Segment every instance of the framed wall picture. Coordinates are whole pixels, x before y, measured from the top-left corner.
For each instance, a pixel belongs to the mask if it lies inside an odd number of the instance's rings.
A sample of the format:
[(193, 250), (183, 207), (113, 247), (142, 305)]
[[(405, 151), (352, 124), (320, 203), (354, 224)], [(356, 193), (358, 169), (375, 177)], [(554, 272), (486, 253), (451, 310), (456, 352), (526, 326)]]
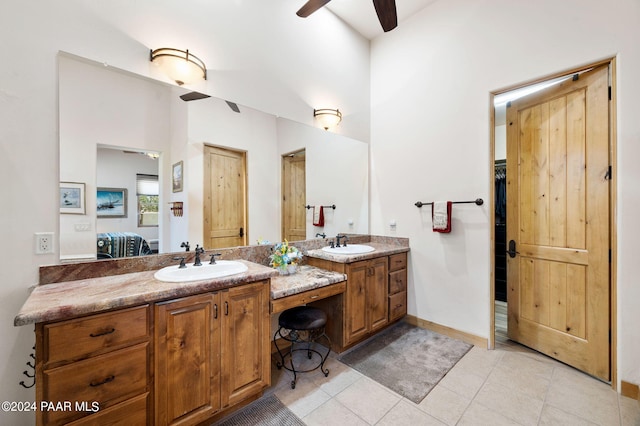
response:
[(98, 188), (97, 191), (96, 203), (97, 215), (98, 218), (127, 218), (127, 188)]
[(181, 192), (183, 189), (183, 176), (184, 172), (183, 167), (183, 160), (173, 164), (172, 171), (172, 186), (173, 192)]
[(65, 214), (86, 214), (85, 203), (85, 183), (69, 182), (60, 182), (59, 201), (60, 209), (60, 213)]

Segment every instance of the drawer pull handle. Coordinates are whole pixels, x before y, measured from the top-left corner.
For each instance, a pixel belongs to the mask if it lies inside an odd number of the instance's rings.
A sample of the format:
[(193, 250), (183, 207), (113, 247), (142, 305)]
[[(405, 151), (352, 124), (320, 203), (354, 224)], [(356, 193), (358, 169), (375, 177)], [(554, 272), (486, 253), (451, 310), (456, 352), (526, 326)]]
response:
[(313, 300), (314, 299), (316, 299), (320, 296), (316, 295), (314, 295), (309, 298)]
[(90, 385), (91, 387), (95, 387), (100, 386), (113, 381), (115, 378), (115, 376), (114, 375), (110, 375), (103, 380), (99, 382), (91, 382)]
[(90, 337), (98, 337), (114, 333), (116, 330), (116, 329), (112, 327), (111, 329), (98, 333), (90, 333)]
[(229, 307), (228, 302), (225, 301), (225, 315), (228, 316), (229, 312)]
[(218, 305), (216, 304), (214, 304), (214, 319), (217, 319), (218, 317)]

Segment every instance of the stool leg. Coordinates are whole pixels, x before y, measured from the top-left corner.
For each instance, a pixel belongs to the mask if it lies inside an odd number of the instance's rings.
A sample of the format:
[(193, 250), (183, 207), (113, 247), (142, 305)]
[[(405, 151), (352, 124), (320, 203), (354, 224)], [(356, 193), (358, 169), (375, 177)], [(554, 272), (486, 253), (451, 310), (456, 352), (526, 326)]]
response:
[(289, 354), (291, 367), (290, 370), (293, 374), (293, 379), (291, 382), (291, 389), (295, 389), (296, 384), (297, 380), (297, 373), (295, 368), (293, 359), (294, 345), (297, 342), (292, 340), (291, 343)]
[(330, 353), (331, 349), (331, 342), (329, 338), (326, 334), (327, 333), (323, 333), (320, 337), (321, 339), (323, 336), (327, 343), (327, 350), (326, 354), (322, 358), (320, 365), (320, 369), (325, 376), (327, 378), (329, 374), (329, 370), (324, 368), (324, 364), (328, 357)]
[(276, 366), (279, 371), (284, 365), (284, 356), (278, 345), (277, 340), (277, 336), (281, 337), (279, 338), (284, 338), (281, 333), (282, 328), (280, 327), (274, 334), (273, 340), (276, 348), (278, 352), (280, 359), (279, 361), (276, 361)]

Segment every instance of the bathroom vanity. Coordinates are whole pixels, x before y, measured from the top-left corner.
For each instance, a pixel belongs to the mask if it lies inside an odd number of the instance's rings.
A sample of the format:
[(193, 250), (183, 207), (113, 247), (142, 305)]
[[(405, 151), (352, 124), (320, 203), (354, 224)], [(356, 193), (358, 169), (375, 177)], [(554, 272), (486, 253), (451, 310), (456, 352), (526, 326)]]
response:
[(366, 243), (376, 250), (362, 254), (332, 254), (320, 249), (308, 251), (308, 264), (321, 268), (345, 274), (347, 278), (343, 305), (337, 304), (325, 299), (309, 303), (326, 311), (333, 322), (326, 330), (332, 342), (332, 349), (339, 353), (366, 339), (391, 323), (403, 317), (407, 311), (407, 255), (409, 248), (381, 243)]
[[(46, 404), (36, 414), (37, 425), (59, 425), (63, 424), (192, 425), (214, 421), (258, 398), (270, 384), (271, 317), (291, 307), (307, 304), (319, 306), (328, 314), (327, 330), (334, 350), (339, 352), (370, 336), (405, 315), (408, 240), (359, 236), (375, 249), (371, 253), (346, 255), (326, 253), (320, 249), (327, 241), (309, 240), (295, 243), (306, 252), (305, 262), (293, 276), (281, 276), (267, 265), (271, 247), (257, 246), (221, 249), (223, 259), (237, 259), (247, 271), (235, 275), (184, 282), (166, 282), (155, 279), (157, 270), (175, 266), (174, 253), (135, 259), (118, 259), (74, 265), (56, 265), (40, 268), (40, 285), (36, 286), (14, 320), (16, 326), (35, 324), (36, 340), (36, 404)], [(193, 254), (188, 252), (186, 262), (193, 263)]]
[(52, 409), (37, 410), (37, 425), (83, 424), (112, 424), (123, 421), (128, 425), (196, 424), (220, 415), (230, 408), (259, 397), (264, 389), (270, 385), (270, 332), (269, 327), (270, 277), (275, 274), (274, 269), (243, 260), (249, 269), (245, 273), (216, 279), (179, 283), (155, 281), (152, 271), (139, 272), (37, 286), (14, 321), (16, 325), (36, 323), (36, 400), (51, 403)]

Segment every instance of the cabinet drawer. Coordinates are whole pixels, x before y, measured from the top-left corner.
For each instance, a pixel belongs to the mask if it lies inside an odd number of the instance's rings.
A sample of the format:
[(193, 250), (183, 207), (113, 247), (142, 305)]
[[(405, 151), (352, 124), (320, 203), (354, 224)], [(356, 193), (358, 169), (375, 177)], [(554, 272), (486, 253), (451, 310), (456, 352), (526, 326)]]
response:
[(406, 291), (406, 284), (407, 276), (406, 269), (396, 271), (389, 273), (389, 294), (391, 295), (402, 291)]
[(390, 255), (389, 258), (389, 271), (394, 271), (402, 269), (406, 269), (407, 265), (407, 254), (405, 253), (398, 253), (400, 254)]
[(130, 397), (146, 392), (148, 379), (148, 343), (142, 343), (137, 345), (49, 370), (44, 371), (43, 378), (43, 400), (53, 403), (69, 401), (74, 409), (67, 411), (44, 411), (44, 424), (55, 423), (64, 419), (77, 417), (79, 412), (75, 410), (76, 402), (88, 401), (89, 403), (98, 402), (101, 410)]
[(407, 311), (407, 295), (406, 291), (389, 296), (389, 321), (393, 321), (406, 315)]
[(45, 347), (49, 349), (45, 355), (45, 363), (52, 363), (62, 361), (70, 361), (82, 358), (96, 352), (113, 347), (117, 348), (132, 342), (143, 340), (149, 333), (149, 313), (148, 305), (81, 318), (45, 325), (44, 330)]
[(290, 308), (307, 304), (319, 300), (333, 296), (337, 294), (344, 293), (346, 288), (346, 282), (341, 282), (339, 283), (333, 284), (323, 287), (306, 291), (301, 293), (277, 299), (271, 301), (271, 313), (278, 313)]
[(147, 407), (148, 393), (141, 395), (109, 408), (67, 424), (70, 426), (101, 426), (105, 425), (114, 426), (143, 426), (148, 424), (147, 413)]

